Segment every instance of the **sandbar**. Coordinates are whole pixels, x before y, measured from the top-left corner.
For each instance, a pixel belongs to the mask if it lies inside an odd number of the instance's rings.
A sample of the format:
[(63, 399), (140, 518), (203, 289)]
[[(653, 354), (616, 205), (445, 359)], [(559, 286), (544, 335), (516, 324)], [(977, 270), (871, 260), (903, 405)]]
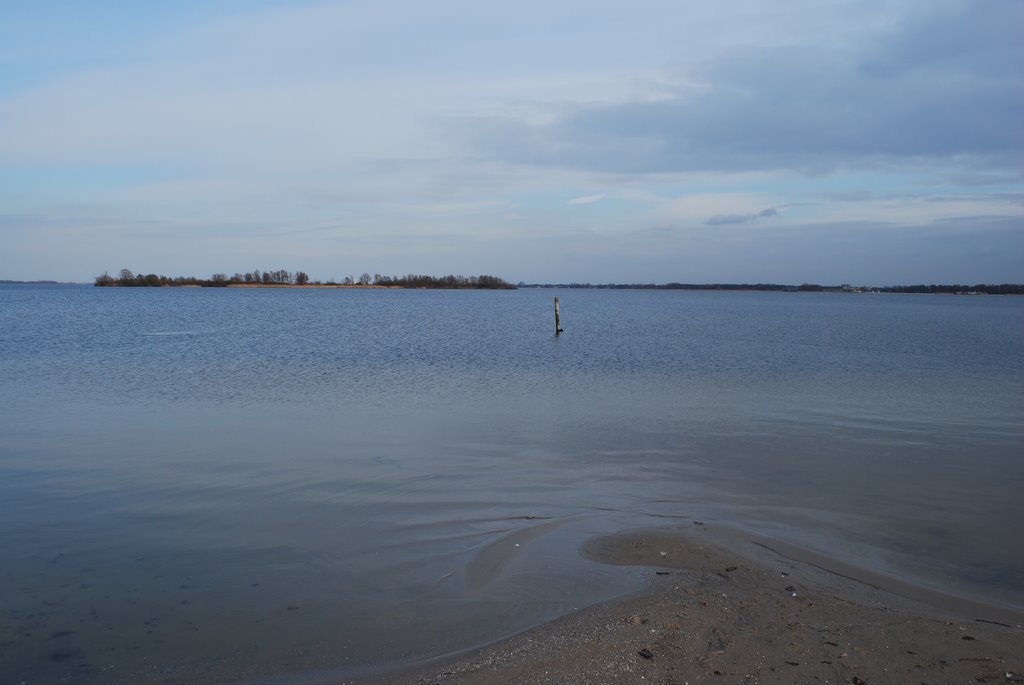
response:
[(1024, 610), (955, 598), (882, 575), (833, 562), (782, 543), (696, 523), (691, 525), (623, 532), (587, 542), (581, 553), (604, 563), (641, 566), (649, 577), (649, 588), (638, 594), (584, 609), (503, 641), (470, 652), (429, 660), (398, 670), (343, 682), (373, 685), (396, 683), (482, 685), (533, 683), (587, 684), (654, 683), (677, 685), (704, 683), (852, 683), (856, 685), (890, 683), (1024, 683)]

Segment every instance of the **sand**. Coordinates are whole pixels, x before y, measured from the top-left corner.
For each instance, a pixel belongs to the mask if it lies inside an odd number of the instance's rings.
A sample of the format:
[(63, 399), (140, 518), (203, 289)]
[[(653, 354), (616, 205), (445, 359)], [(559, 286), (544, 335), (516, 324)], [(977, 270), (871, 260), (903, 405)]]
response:
[(703, 525), (629, 532), (589, 542), (582, 553), (605, 563), (649, 566), (650, 586), (645, 593), (583, 610), (478, 651), (356, 681), (362, 685), (389, 683), (487, 684), (536, 683), (664, 683), (857, 683), (1024, 683), (1024, 612), (956, 599), (824, 559), (781, 544)]

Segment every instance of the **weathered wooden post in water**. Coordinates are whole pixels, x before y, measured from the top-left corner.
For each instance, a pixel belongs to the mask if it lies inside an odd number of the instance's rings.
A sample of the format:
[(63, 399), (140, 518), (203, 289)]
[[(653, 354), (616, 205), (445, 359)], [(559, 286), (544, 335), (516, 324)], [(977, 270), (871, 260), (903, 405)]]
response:
[(555, 327), (556, 336), (560, 334), (563, 330), (560, 326), (560, 309), (559, 298), (555, 296), (554, 301)]

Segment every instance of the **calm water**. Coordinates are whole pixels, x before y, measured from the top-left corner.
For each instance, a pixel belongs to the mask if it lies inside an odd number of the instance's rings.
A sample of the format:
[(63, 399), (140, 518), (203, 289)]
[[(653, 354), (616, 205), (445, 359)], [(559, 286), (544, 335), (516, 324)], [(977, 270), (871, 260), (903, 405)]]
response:
[[(312, 290), (108, 289), (0, 285), (0, 670), (10, 682), (132, 683), (152, 681), (303, 682), (469, 647), (638, 587), (638, 572), (583, 561), (576, 550), (591, 534), (696, 519), (738, 525), (954, 593), (1024, 608), (1024, 298), (810, 294), (566, 291), (464, 292)], [(561, 295), (564, 335), (552, 336), (552, 296)]]

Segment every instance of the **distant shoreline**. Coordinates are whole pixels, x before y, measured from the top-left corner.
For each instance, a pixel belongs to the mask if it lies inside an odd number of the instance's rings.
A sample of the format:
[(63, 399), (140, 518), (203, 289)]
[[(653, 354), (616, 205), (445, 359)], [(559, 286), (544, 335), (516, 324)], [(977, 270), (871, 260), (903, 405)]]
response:
[(60, 282), (53, 280), (33, 280), (29, 281), (19, 280), (0, 280), (0, 285), (80, 285), (79, 283), (67, 282)]
[[(207, 285), (198, 283), (166, 284), (155, 286), (122, 285), (117, 283), (99, 287), (122, 288), (144, 288), (148, 287), (163, 288), (191, 288), (214, 289), (351, 289), (360, 290), (399, 289), (404, 290), (415, 289), (452, 290), (483, 289), (516, 289), (515, 287), (509, 288), (497, 288), (454, 286), (449, 287), (437, 286), (422, 286), (359, 284), (316, 283), (308, 284), (258, 284), (232, 283), (220, 285)], [(34, 283), (24, 282), (21, 284), (38, 284)], [(53, 281), (52, 284), (62, 285)]]
[[(674, 283), (658, 284), (631, 284), (549, 283), (513, 284), (503, 281), (494, 285), (475, 285), (464, 283), (448, 285), (412, 283), (407, 285), (403, 279), (388, 279), (384, 282), (356, 283), (319, 282), (297, 283), (258, 283), (207, 281), (190, 278), (179, 282), (169, 279), (154, 283), (123, 282), (112, 278), (108, 281), (92, 284), (101, 287), (182, 287), (205, 288), (278, 288), (321, 289), (557, 289), (580, 290), (664, 290), (748, 292), (822, 292), (829, 293), (989, 295), (1024, 295), (1024, 284), (929, 284), (882, 286), (817, 285), (813, 284), (794, 285), (776, 284), (727, 284), (717, 283), (695, 284)], [(45, 285), (82, 286), (88, 283), (48, 280), (6, 280), (0, 280), (0, 285)]]
[[(363, 285), (357, 284), (339, 284), (335, 283), (329, 284), (320, 283), (299, 285), (295, 284), (255, 284), (233, 283), (223, 286), (229, 288), (273, 288), (326, 289), (344, 288), (345, 289), (406, 289), (402, 286), (368, 284)], [(196, 287), (204, 287), (202, 286), (193, 286)]]
[(798, 285), (772, 284), (729, 284), (721, 283), (701, 284), (673, 283), (662, 284), (605, 284), (571, 283), (519, 284), (519, 288), (621, 290), (656, 290), (798, 292), (873, 293), (981, 295), (1024, 294), (1024, 284), (924, 284), (885, 286), (867, 286), (802, 284)]

